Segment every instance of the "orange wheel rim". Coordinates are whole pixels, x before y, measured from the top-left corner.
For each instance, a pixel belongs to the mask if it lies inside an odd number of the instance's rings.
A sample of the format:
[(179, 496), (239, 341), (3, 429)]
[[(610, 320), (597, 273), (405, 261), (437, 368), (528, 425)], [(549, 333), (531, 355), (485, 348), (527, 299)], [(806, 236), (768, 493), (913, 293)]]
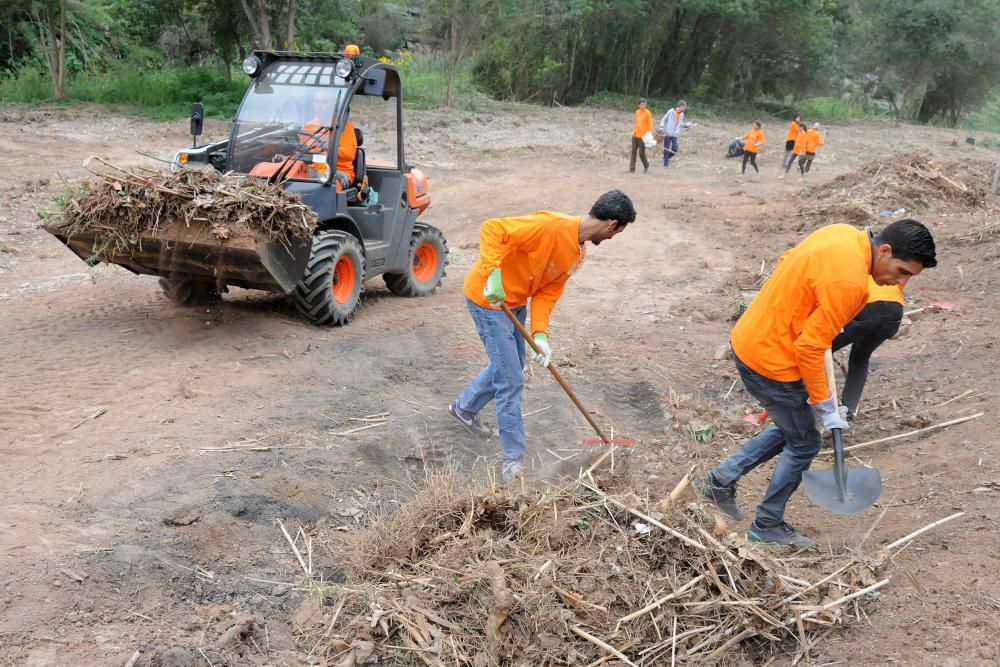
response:
[(354, 290), (355, 274), (355, 267), (353, 261), (348, 257), (342, 256), (337, 262), (334, 268), (332, 290), (335, 301), (340, 304), (344, 304), (349, 301)]
[(420, 282), (428, 282), (435, 276), (438, 262), (438, 252), (435, 246), (430, 242), (425, 242), (415, 250), (413, 258), (413, 274), (416, 280)]

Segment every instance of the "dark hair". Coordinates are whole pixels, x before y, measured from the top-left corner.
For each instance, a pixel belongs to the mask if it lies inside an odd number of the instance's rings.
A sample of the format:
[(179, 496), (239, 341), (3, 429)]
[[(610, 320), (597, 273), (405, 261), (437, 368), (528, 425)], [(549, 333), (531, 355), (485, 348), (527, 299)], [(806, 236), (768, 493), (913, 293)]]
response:
[(925, 268), (931, 268), (937, 265), (935, 244), (932, 236), (928, 229), (919, 221), (912, 219), (902, 219), (893, 222), (878, 233), (875, 240), (877, 244), (888, 244), (892, 249), (892, 256), (903, 261), (917, 260)]
[(640, 98), (639, 101), (639, 103), (645, 103), (647, 102), (646, 98)]
[(604, 221), (614, 220), (620, 225), (628, 224), (634, 221), (636, 217), (636, 213), (632, 200), (621, 190), (616, 189), (605, 193), (599, 197), (590, 210), (589, 214), (596, 219)]

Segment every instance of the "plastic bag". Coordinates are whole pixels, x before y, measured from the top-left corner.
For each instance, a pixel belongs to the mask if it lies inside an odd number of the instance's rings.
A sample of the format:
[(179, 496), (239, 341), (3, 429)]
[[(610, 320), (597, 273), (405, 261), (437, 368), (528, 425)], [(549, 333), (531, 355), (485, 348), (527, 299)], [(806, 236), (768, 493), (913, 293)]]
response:
[(652, 133), (652, 132), (647, 131), (642, 138), (643, 143), (648, 150), (656, 146), (657, 142)]

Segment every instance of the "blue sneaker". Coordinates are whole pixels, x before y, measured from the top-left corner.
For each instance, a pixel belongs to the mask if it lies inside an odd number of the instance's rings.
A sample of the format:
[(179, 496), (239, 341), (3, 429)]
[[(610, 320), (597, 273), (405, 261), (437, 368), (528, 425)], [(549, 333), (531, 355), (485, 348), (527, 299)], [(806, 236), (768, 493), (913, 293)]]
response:
[(474, 435), (484, 438), (489, 438), (492, 434), (492, 429), (488, 426), (479, 422), (477, 415), (465, 412), (459, 408), (456, 400), (451, 403), (448, 407), (448, 411), (466, 430)]

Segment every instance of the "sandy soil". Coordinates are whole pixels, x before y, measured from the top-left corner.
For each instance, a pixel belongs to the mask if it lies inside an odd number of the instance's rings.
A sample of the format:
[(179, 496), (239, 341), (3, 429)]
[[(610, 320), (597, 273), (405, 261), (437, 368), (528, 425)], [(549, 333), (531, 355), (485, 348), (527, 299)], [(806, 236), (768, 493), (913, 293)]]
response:
[[(582, 214), (604, 190), (620, 186), (635, 199), (640, 219), (627, 232), (593, 250), (555, 311), (552, 341), (559, 367), (583, 400), (615, 434), (638, 438), (631, 474), (657, 498), (695, 461), (712, 466), (745, 437), (743, 415), (754, 407), (729, 362), (720, 358), (743, 285), (818, 223), (795, 214), (810, 203), (800, 184), (776, 180), (784, 123), (769, 123), (761, 182), (740, 182), (737, 162), (721, 159), (730, 137), (746, 128), (704, 121), (682, 138), (682, 154), (668, 171), (655, 155), (649, 173), (626, 173), (630, 111), (518, 108), (490, 115), (414, 112), (408, 115), (408, 158), (429, 171), (434, 202), (425, 218), (445, 231), (453, 254), (444, 287), (430, 299), (393, 298), (377, 279), (370, 282), (353, 324), (325, 330), (303, 324), (290, 305), (272, 296), (235, 289), (218, 308), (186, 310), (168, 305), (154, 279), (104, 265), (90, 269), (38, 226), (54, 195), (86, 178), (81, 161), (94, 153), (122, 165), (149, 164), (188, 144), (185, 122), (159, 123), (93, 111), (0, 113), (0, 447), (6, 481), (0, 491), (0, 658), (17, 665), (122, 665), (140, 650), (139, 664), (308, 664), (310, 647), (298, 639), (320, 617), (294, 585), (301, 571), (278, 526), (350, 530), (376, 508), (389, 509), (419, 485), (425, 469), (454, 464), (464, 476), (481, 477), (496, 461), (499, 443), (473, 441), (449, 422), (444, 408), (485, 361), (462, 301), (461, 280), (477, 253), (478, 225), (483, 219), (544, 208)], [(961, 425), (864, 451), (861, 458), (881, 468), (886, 487), (879, 506), (855, 518), (827, 515), (796, 493), (788, 517), (832, 550), (886, 542), (961, 509), (966, 515), (929, 534), (902, 553), (874, 614), (850, 632), (831, 634), (812, 655), (815, 664), (1000, 664), (1000, 584), (997, 580), (1000, 473), (995, 387), (998, 236), (962, 240), (959, 235), (987, 222), (982, 211), (935, 207), (910, 212), (930, 225), (938, 238), (940, 266), (915, 279), (906, 293), (914, 308), (944, 299), (961, 305), (960, 312), (916, 315), (907, 335), (880, 348), (851, 441), (860, 442), (979, 412), (986, 415)], [(925, 148), (941, 159), (985, 159), (956, 131), (864, 123), (830, 128), (811, 188), (870, 159)], [(534, 372), (525, 397), (532, 478), (575, 473), (586, 425), (550, 378)], [(762, 493), (768, 472), (762, 469), (741, 484), (747, 508)], [(325, 550), (316, 554), (316, 575), (335, 580), (342, 574)], [(344, 435), (362, 416), (389, 412), (386, 425)], [(689, 428), (710, 421), (719, 433), (700, 445)], [(249, 626), (266, 627), (264, 646), (247, 640)], [(227, 125), (212, 121), (207, 135), (221, 138)]]

